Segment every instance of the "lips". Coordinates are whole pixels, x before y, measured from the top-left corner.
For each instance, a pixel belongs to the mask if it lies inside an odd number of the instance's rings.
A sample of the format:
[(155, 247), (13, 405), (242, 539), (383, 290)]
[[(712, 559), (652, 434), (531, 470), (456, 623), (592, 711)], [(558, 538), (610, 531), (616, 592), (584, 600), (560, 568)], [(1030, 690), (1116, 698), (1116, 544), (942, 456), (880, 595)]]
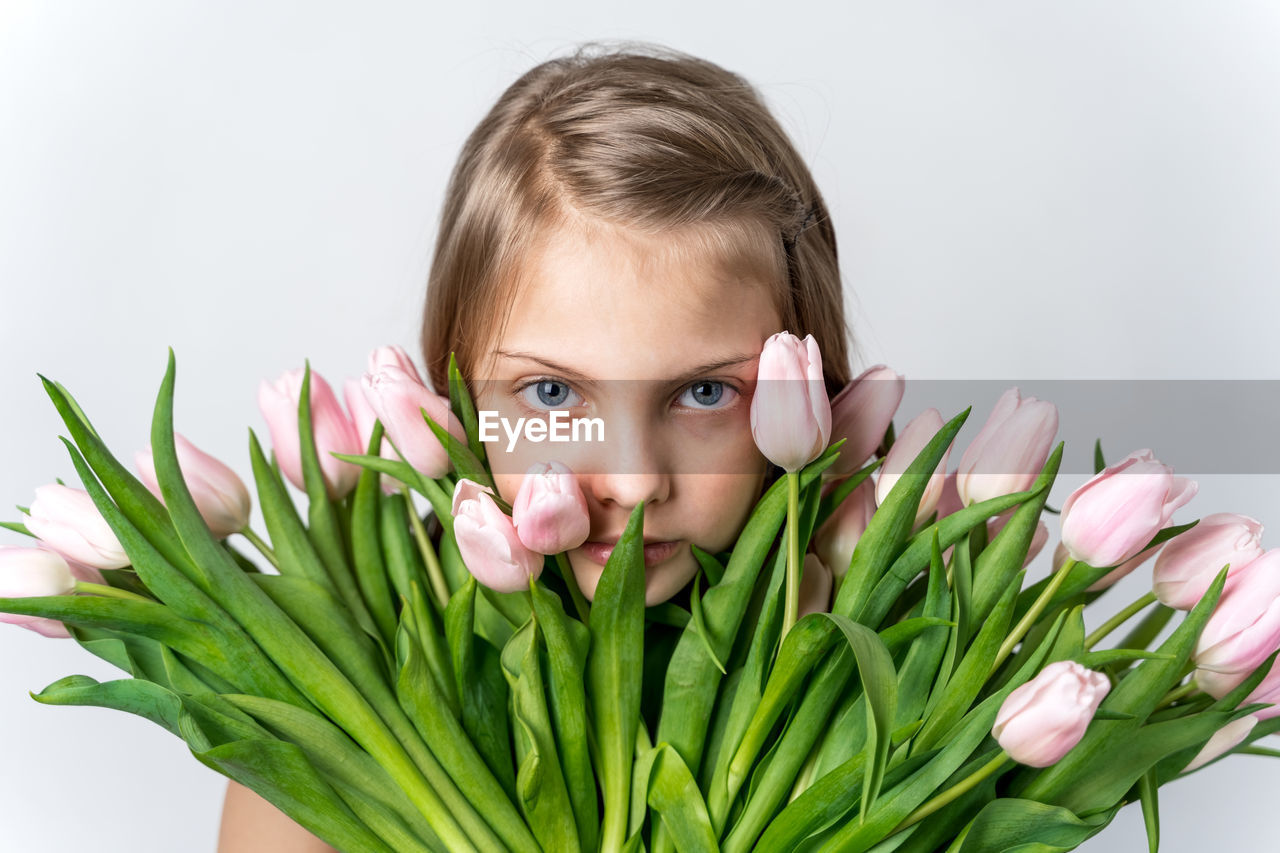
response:
[[(658, 541), (646, 542), (644, 546), (644, 557), (646, 567), (650, 567), (667, 559), (673, 555), (683, 543), (680, 539), (672, 541)], [(616, 540), (609, 542), (589, 541), (580, 546), (582, 550), (592, 561), (604, 566), (615, 547)]]

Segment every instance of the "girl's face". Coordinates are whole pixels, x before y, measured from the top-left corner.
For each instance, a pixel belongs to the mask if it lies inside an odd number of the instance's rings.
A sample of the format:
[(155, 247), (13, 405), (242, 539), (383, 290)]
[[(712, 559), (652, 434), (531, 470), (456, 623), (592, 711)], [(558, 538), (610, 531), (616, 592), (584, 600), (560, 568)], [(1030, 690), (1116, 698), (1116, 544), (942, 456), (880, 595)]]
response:
[(590, 237), (564, 228), (528, 263), (506, 327), (475, 382), (477, 409), (493, 411), (513, 426), (520, 419), (549, 421), (551, 411), (564, 410), (569, 418), (599, 418), (604, 441), (537, 442), (522, 436), (510, 444), (503, 427), (486, 446), (500, 496), (513, 503), (528, 468), (536, 462), (559, 460), (579, 475), (592, 520), (587, 542), (567, 555), (585, 597), (592, 600), (606, 560), (636, 504), (643, 500), (647, 606), (665, 601), (692, 579), (698, 568), (690, 543), (715, 554), (732, 546), (760, 493), (769, 465), (753, 443), (749, 415), (759, 353), (769, 335), (780, 330), (781, 321), (765, 282), (742, 279), (708, 262), (675, 261), (667, 254), (675, 240), (619, 230), (602, 230)]

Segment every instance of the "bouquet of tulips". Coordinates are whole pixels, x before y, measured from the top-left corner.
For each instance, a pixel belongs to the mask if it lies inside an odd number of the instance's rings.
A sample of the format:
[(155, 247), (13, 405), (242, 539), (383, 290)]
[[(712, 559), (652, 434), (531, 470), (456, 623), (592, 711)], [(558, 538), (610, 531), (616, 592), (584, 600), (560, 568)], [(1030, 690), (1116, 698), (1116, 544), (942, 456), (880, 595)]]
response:
[[(65, 387), (42, 380), (72, 438), (65, 442), (84, 489), (46, 485), (10, 529), (38, 540), (33, 547), (0, 547), (0, 607), (4, 620), (75, 641), (127, 674), (114, 682), (69, 675), (33, 696), (39, 703), (112, 707), (146, 717), (186, 741), (197, 760), (255, 790), (328, 843), (344, 851), (933, 851), (1070, 850), (1105, 828), (1125, 803), (1141, 802), (1153, 851), (1158, 844), (1158, 788), (1232, 752), (1273, 753), (1252, 743), (1280, 727), (1280, 554), (1260, 548), (1258, 522), (1233, 513), (1172, 525), (1196, 487), (1142, 449), (1107, 467), (1096, 448), (1096, 473), (1055, 510), (1045, 504), (1062, 459), (1055, 406), (1009, 389), (949, 476), (946, 462), (968, 410), (946, 422), (931, 408), (894, 433), (903, 379), (877, 366), (828, 400), (816, 344), (782, 332), (765, 343), (750, 416), (757, 447), (786, 473), (765, 491), (729, 552), (693, 550), (701, 568), (683, 605), (644, 606), (643, 502), (635, 507), (588, 603), (564, 555), (589, 535), (585, 500), (573, 472), (554, 461), (531, 470), (510, 507), (497, 494), (467, 387), (451, 362), (448, 398), (428, 390), (402, 349), (376, 350), (362, 385), (347, 384), (348, 416), (325, 381), (307, 367), (264, 387), (259, 399), (272, 431), (271, 455), (250, 435), (251, 466), (267, 535), (249, 529), (250, 493), (234, 473), (174, 432), (172, 352), (137, 475), (114, 456)], [(1152, 591), (1087, 633), (1084, 611), (1118, 579), (1154, 557)], [(1026, 566), (1046, 542), (1045, 513), (1061, 515), (1061, 543), (1050, 575), (1024, 587)], [(261, 564), (227, 542), (242, 533), (261, 554)], [(285, 480), (307, 495), (299, 512)], [(431, 504), (426, 520), (414, 506), (415, 493)]]

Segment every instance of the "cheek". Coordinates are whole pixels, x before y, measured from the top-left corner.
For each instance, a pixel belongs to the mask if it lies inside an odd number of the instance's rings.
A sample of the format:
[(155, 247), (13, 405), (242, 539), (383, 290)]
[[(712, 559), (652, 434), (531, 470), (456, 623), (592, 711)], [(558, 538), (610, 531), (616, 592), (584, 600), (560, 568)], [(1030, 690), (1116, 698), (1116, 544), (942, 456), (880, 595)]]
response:
[(763, 471), (758, 474), (706, 474), (689, 477), (685, 492), (687, 499), (682, 501), (682, 514), (687, 514), (690, 533), (699, 546), (714, 553), (728, 549), (737, 539), (760, 495), (764, 475)]

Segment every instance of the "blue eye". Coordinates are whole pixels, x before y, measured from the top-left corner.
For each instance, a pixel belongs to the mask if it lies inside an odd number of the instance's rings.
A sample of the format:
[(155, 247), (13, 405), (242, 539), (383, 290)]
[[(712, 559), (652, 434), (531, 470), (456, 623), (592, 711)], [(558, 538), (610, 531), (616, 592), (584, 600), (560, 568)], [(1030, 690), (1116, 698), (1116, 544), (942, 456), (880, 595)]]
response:
[[(563, 408), (580, 404), (581, 398), (565, 382), (554, 379), (539, 379), (531, 382), (520, 388), (519, 392), (526, 402), (536, 408)], [(578, 398), (579, 402), (566, 402), (572, 395)], [(530, 397), (529, 390), (535, 391), (536, 400)]]
[(735, 398), (736, 390), (722, 382), (705, 380), (693, 384), (684, 391), (680, 398), (682, 405), (688, 405), (692, 408), (713, 409), (725, 408)]

